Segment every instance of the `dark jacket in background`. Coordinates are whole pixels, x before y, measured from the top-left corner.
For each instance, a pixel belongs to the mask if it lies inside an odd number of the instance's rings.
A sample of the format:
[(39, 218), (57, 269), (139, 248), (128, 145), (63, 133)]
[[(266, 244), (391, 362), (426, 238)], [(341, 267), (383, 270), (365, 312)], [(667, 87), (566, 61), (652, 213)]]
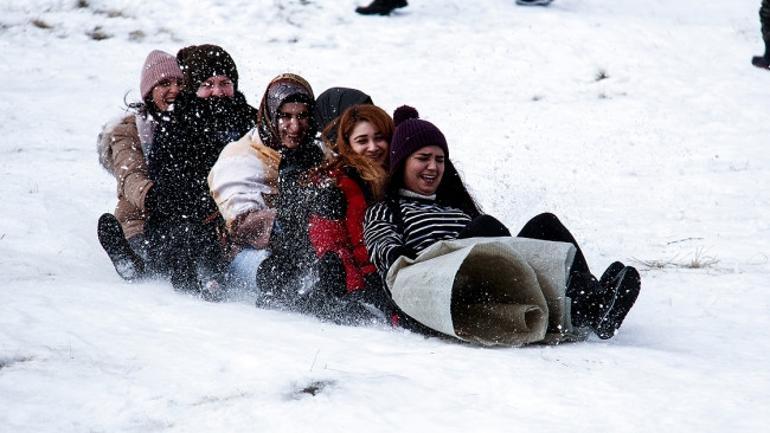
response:
[(762, 3), (759, 12), (761, 27), (762, 36), (766, 47), (765, 57), (770, 59), (770, 0), (762, 0)]

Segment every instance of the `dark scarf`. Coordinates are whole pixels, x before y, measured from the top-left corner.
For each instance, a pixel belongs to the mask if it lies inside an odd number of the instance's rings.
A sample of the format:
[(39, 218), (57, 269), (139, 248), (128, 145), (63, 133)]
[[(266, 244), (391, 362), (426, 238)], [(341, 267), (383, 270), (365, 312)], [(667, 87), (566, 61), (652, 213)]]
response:
[(155, 142), (147, 158), (150, 177), (155, 182), (154, 191), (157, 204), (153, 217), (170, 220), (183, 219), (202, 220), (215, 213), (217, 209), (208, 189), (207, 176), (225, 145), (239, 138), (255, 126), (256, 110), (247, 104), (244, 96), (239, 92), (232, 98), (210, 98), (202, 99), (188, 94), (178, 99), (170, 119), (159, 124), (156, 130)]

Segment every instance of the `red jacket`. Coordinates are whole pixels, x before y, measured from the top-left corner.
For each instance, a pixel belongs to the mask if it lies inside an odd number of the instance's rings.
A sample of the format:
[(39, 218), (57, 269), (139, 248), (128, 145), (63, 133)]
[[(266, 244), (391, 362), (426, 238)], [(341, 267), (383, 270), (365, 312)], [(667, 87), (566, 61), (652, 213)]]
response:
[(364, 277), (377, 271), (374, 265), (370, 263), (363, 238), (363, 223), (366, 209), (368, 205), (363, 182), (358, 179), (354, 172), (349, 174), (342, 170), (338, 170), (332, 173), (332, 178), (336, 181), (334, 186), (328, 188), (335, 188), (344, 201), (338, 205), (339, 209), (333, 209), (329, 212), (311, 213), (309, 223), (309, 236), (317, 257), (321, 258), (325, 253), (332, 252), (338, 254), (345, 268), (347, 292), (352, 292), (366, 287)]

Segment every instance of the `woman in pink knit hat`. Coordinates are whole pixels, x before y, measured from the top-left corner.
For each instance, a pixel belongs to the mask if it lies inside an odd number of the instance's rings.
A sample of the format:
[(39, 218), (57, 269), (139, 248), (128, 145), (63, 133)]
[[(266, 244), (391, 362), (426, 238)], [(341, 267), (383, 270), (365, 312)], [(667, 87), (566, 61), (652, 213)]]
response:
[(144, 274), (144, 260), (147, 256), (144, 227), (148, 214), (144, 203), (148, 193), (153, 187), (153, 182), (149, 179), (145, 157), (152, 145), (155, 131), (167, 112), (173, 109), (173, 105), (183, 86), (184, 75), (173, 55), (154, 49), (148, 55), (141, 69), (139, 86), (142, 101), (128, 104), (127, 112), (105, 125), (98, 137), (97, 146), (100, 162), (104, 168), (114, 176), (117, 182), (117, 195), (118, 201), (114, 214), (106, 213), (100, 217), (98, 225), (98, 237), (120, 276), (127, 280), (136, 279)]

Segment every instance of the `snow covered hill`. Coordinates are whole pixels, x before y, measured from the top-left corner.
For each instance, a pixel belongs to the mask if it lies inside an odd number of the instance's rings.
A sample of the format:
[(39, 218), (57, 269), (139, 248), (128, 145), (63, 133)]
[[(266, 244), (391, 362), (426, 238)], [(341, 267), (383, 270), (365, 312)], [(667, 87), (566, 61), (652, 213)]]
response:
[[(354, 15), (355, 0), (219, 0), (144, 2), (136, 0), (3, 0), (0, 11), (0, 194), (0, 432), (289, 432), (388, 431), (686, 432), (767, 431), (770, 402), (770, 150), (770, 72), (750, 67), (749, 56), (762, 52), (756, 0), (709, 1), (687, 0), (557, 0), (548, 8), (516, 7), (513, 0), (416, 0), (389, 18)], [(241, 78), (240, 87), (254, 106), (270, 78), (286, 70), (304, 75), (318, 92), (339, 85), (365, 89), (387, 111), (407, 102), (446, 132), (455, 160), (483, 207), (515, 229), (538, 212), (553, 211), (576, 233), (592, 266), (599, 271), (615, 259), (637, 263), (643, 278), (642, 294), (616, 339), (552, 347), (487, 349), (385, 328), (341, 328), (294, 314), (257, 310), (248, 300), (214, 305), (174, 292), (166, 282), (126, 284), (117, 277), (95, 236), (96, 218), (115, 206), (114, 180), (98, 166), (94, 143), (101, 124), (120, 113), (125, 92), (136, 99), (141, 63), (152, 48), (174, 52), (188, 44), (219, 43), (235, 57)]]

